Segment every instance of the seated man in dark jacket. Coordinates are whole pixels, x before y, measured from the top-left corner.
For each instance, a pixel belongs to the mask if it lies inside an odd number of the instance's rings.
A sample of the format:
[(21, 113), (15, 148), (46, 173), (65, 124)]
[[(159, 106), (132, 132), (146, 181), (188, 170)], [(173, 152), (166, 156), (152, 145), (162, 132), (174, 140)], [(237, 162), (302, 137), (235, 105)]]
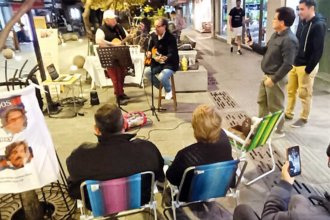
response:
[(179, 64), (179, 58), (177, 44), (176, 39), (170, 32), (168, 28), (168, 20), (164, 18), (160, 18), (155, 21), (155, 34), (152, 34), (151, 37), (147, 53), (147, 60), (149, 59), (151, 63), (149, 67), (145, 68), (144, 72), (146, 76), (149, 80), (152, 80), (153, 84), (158, 89), (161, 83), (164, 88), (166, 93), (164, 98), (168, 100), (172, 98), (172, 89), (170, 81), (170, 77), (178, 70)]
[[(123, 126), (124, 120), (120, 109), (115, 104), (106, 104), (98, 109), (95, 115), (95, 134), (98, 139), (98, 143), (83, 143), (78, 148), (73, 151), (66, 161), (68, 170), (70, 177), (68, 178), (69, 194), (73, 199), (81, 199), (80, 190), (80, 184), (86, 180), (107, 180), (117, 178), (125, 177), (145, 171), (153, 171), (157, 181), (164, 182), (163, 166), (164, 162), (160, 152), (154, 144), (148, 141), (137, 139), (131, 140), (136, 135), (123, 133)], [(148, 197), (148, 192), (145, 196)]]
[[(233, 160), (231, 146), (228, 138), (225, 132), (221, 128), (221, 118), (213, 107), (205, 105), (201, 105), (194, 110), (192, 121), (192, 125), (197, 143), (188, 146), (178, 152), (173, 162), (167, 171), (166, 176), (170, 183), (174, 185), (179, 186), (185, 169), (191, 166), (196, 166), (231, 160)], [(188, 186), (183, 188), (187, 190), (180, 195), (181, 199), (185, 200), (188, 195)]]
[[(313, 205), (308, 199), (301, 195), (295, 195), (291, 197), (292, 186), (294, 182), (294, 178), (290, 176), (289, 171), (289, 162), (286, 162), (282, 168), (282, 176), (280, 182), (274, 187), (272, 189), (265, 203), (261, 219), (265, 220), (329, 220), (330, 218), (330, 212), (325, 209), (325, 207), (318, 205)], [(233, 220), (258, 220), (260, 219), (254, 211), (247, 205), (240, 205), (235, 208)]]

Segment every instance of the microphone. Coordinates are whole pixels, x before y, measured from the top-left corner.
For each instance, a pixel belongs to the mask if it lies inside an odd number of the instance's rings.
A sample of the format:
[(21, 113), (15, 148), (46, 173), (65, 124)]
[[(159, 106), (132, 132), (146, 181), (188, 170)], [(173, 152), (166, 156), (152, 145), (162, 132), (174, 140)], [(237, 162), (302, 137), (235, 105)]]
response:
[(150, 31), (147, 36), (148, 37), (149, 37), (157, 32), (153, 31)]

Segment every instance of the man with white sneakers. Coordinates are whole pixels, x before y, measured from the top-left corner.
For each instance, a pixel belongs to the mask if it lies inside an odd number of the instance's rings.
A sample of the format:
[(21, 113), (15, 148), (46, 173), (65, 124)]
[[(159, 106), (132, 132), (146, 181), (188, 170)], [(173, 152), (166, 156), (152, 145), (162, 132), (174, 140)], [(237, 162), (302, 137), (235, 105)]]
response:
[(148, 79), (153, 81), (153, 85), (158, 89), (161, 83), (165, 90), (165, 99), (170, 100), (172, 97), (172, 89), (170, 81), (170, 77), (178, 70), (179, 62), (178, 48), (177, 47), (176, 38), (169, 32), (168, 27), (168, 23), (167, 19), (163, 18), (159, 18), (154, 22), (155, 28), (155, 34), (152, 34), (147, 52), (147, 58), (151, 59), (151, 65), (145, 69), (145, 74)]

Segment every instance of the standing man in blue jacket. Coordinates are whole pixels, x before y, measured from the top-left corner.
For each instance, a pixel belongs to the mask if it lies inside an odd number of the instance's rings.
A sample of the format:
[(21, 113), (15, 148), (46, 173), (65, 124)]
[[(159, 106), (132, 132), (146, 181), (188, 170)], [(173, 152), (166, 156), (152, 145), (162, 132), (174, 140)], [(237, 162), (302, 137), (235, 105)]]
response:
[(299, 119), (290, 126), (295, 127), (302, 127), (307, 123), (310, 111), (312, 101), (313, 87), (315, 75), (317, 74), (319, 67), (319, 62), (322, 56), (323, 52), (326, 29), (326, 25), (323, 19), (315, 13), (316, 4), (315, 0), (300, 0), (299, 5), (299, 15), (301, 20), (296, 35), (299, 41), (299, 47), (298, 54), (295, 59), (293, 68), (288, 75), (289, 76), (287, 89), (288, 91), (288, 101), (285, 116), (287, 120), (293, 119), (296, 100), (297, 92), (302, 104), (302, 110)]

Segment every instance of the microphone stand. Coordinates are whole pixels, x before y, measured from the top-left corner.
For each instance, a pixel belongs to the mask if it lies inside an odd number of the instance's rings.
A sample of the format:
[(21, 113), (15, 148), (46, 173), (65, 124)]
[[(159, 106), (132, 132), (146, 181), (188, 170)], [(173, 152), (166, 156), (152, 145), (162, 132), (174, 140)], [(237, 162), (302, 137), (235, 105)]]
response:
[[(151, 71), (151, 97), (152, 97), (150, 109), (149, 109), (145, 111), (151, 110), (152, 111), (152, 115), (156, 117), (157, 121), (159, 122), (160, 120), (157, 114), (156, 109), (154, 105), (154, 86), (153, 79), (154, 75), (153, 77), (153, 72), (151, 67), (150, 65)], [(147, 48), (147, 52), (148, 51), (150, 44), (152, 36), (152, 32), (149, 36), (148, 44)], [(144, 69), (145, 71), (145, 67), (144, 65)], [(144, 74), (144, 71), (143, 72)]]

